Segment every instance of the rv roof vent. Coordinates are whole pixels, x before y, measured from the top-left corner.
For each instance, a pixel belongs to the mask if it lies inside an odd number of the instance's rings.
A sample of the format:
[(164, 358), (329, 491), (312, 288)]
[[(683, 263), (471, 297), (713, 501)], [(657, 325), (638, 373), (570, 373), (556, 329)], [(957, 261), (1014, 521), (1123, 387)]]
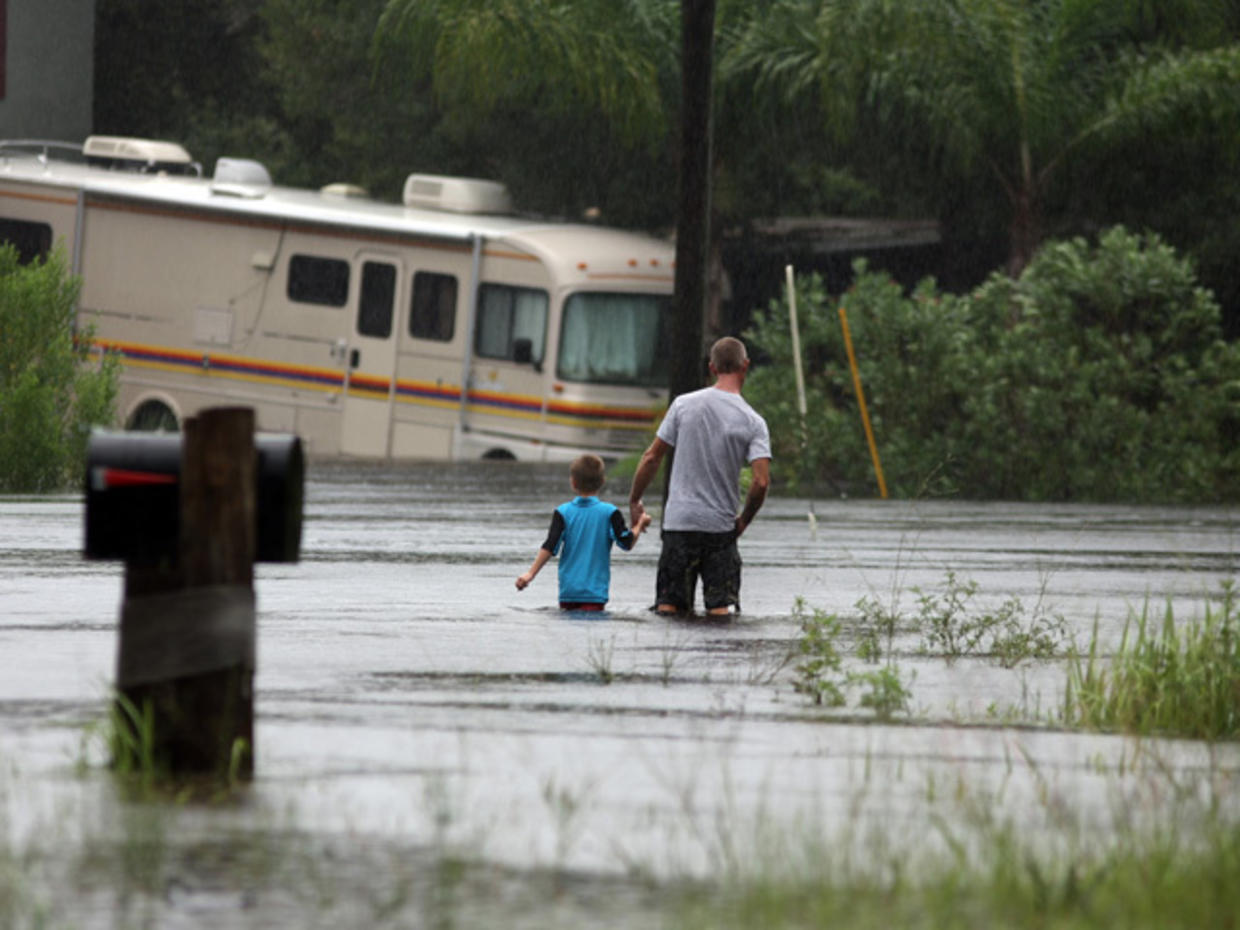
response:
[(346, 182), (335, 182), (325, 185), (320, 188), (320, 193), (326, 196), (340, 197), (345, 198), (365, 198), (369, 196), (367, 189), (358, 185)]
[(211, 184), (211, 193), (253, 199), (262, 198), (272, 186), (272, 180), (265, 166), (255, 160), (222, 157), (217, 160)]
[(174, 173), (187, 173), (196, 167), (187, 151), (179, 144), (168, 142), (137, 138), (110, 136), (90, 136), (84, 142), (82, 152), (88, 161), (106, 166), (145, 171), (164, 170)]
[(486, 180), (422, 174), (412, 174), (407, 177), (404, 187), (402, 200), (405, 206), (472, 214), (503, 214), (512, 212), (512, 202), (506, 187), (502, 183)]

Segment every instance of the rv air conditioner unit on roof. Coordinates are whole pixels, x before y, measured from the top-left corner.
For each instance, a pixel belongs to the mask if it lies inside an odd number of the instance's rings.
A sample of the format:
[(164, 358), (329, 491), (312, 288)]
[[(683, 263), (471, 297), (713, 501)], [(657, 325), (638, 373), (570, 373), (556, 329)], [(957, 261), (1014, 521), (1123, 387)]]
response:
[(211, 184), (212, 194), (236, 196), (251, 199), (262, 198), (272, 186), (272, 180), (268, 171), (260, 162), (248, 159), (222, 157), (217, 160)]
[(179, 144), (168, 142), (136, 138), (109, 136), (89, 136), (83, 145), (83, 155), (89, 160), (97, 160), (108, 164), (127, 163), (135, 167), (179, 166), (185, 168), (192, 166), (193, 162), (188, 152)]
[(501, 183), (493, 181), (426, 174), (412, 174), (407, 177), (404, 187), (402, 200), (406, 207), (438, 210), (468, 214), (505, 214), (513, 212), (512, 203), (506, 187)]

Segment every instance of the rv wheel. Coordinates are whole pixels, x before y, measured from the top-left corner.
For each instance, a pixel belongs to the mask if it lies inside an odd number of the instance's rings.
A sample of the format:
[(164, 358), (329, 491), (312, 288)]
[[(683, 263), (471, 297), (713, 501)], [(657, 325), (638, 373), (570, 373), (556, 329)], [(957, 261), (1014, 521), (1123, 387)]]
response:
[(508, 450), (503, 448), (494, 448), (487, 451), (482, 457), (484, 460), (503, 461), (512, 461), (516, 459), (516, 456)]
[(147, 400), (140, 404), (129, 417), (126, 426), (127, 430), (161, 432), (179, 432), (179, 425), (176, 415), (166, 404), (158, 400)]

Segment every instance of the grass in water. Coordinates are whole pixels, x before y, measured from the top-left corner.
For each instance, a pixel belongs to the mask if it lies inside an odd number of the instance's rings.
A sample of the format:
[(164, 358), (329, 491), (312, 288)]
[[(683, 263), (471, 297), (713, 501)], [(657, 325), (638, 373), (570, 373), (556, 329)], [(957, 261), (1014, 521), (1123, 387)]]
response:
[(776, 875), (751, 881), (708, 887), (686, 897), (678, 926), (686, 928), (795, 928), (846, 927), (858, 930), (898, 928), (1108, 928), (1180, 928), (1233, 927), (1240, 908), (1240, 828), (1219, 826), (1206, 836), (1189, 839), (1168, 831), (1142, 842), (1117, 844), (1105, 853), (1042, 858), (1011, 829), (994, 836), (977, 863), (966, 862), (964, 856), (948, 854), (922, 872), (895, 861), (886, 876), (857, 876), (828, 869), (821, 875), (782, 879)]
[(1240, 738), (1240, 649), (1235, 582), (1223, 582), (1217, 605), (1206, 604), (1203, 619), (1178, 624), (1168, 603), (1160, 625), (1151, 619), (1148, 602), (1137, 616), (1130, 613), (1118, 651), (1109, 661), (1100, 651), (1096, 625), (1088, 651), (1071, 659), (1063, 714), (1066, 725), (1146, 735), (1158, 734), (1213, 740)]

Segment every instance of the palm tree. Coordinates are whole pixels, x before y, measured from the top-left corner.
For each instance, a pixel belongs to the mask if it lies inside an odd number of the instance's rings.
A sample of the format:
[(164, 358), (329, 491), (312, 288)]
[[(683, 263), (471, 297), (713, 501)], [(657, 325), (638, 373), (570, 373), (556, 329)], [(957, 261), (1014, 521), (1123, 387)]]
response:
[(419, 64), (431, 76), (437, 97), (444, 106), (461, 105), (479, 116), (516, 101), (529, 113), (566, 111), (595, 113), (631, 145), (655, 145), (661, 140), (667, 124), (667, 107), (677, 91), (678, 66), (679, 4), (676, 0), (388, 0), (377, 30), (380, 45), (390, 53)]
[[(827, 129), (846, 139), (862, 121), (881, 127), (889, 143), (925, 145), (948, 176), (958, 183), (977, 176), (979, 168), (1005, 197), (1009, 219), (1008, 271), (1015, 275), (1026, 266), (1042, 238), (1047, 195), (1070, 157), (1114, 157), (1128, 145), (1148, 144), (1186, 120), (1207, 120), (1231, 130), (1240, 106), (1240, 44), (1174, 51), (1138, 43), (1144, 5), (1122, 0), (777, 0), (753, 6), (757, 15), (738, 28), (720, 67), (731, 80), (743, 75), (758, 88), (792, 101), (812, 99)], [(1216, 0), (1179, 0), (1178, 22), (1197, 24), (1197, 31), (1182, 27), (1182, 35), (1215, 36), (1222, 21)]]

